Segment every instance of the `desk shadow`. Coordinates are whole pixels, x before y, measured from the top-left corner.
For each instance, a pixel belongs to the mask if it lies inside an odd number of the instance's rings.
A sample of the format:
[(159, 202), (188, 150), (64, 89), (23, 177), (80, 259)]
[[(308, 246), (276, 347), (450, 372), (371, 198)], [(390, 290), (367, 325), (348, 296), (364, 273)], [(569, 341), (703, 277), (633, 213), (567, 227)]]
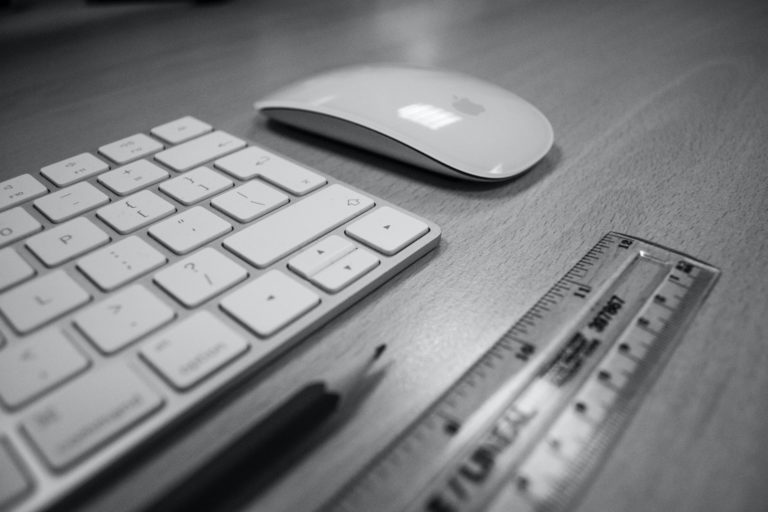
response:
[(541, 160), (530, 168), (512, 179), (496, 182), (474, 182), (451, 177), (417, 167), (383, 155), (281, 123), (257, 118), (253, 123), (264, 125), (270, 131), (305, 144), (322, 148), (358, 162), (439, 188), (471, 192), (496, 190), (496, 195), (514, 195), (522, 192), (553, 172), (559, 165), (562, 159), (562, 151), (556, 143)]

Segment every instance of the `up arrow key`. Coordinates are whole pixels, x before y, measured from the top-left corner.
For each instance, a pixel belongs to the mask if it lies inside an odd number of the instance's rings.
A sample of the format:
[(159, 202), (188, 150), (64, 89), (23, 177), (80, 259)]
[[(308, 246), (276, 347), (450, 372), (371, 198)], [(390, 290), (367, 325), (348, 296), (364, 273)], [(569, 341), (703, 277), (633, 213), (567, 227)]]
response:
[(306, 278), (309, 278), (318, 272), (327, 267), (355, 249), (355, 245), (344, 237), (336, 235), (331, 235), (296, 256), (289, 261), (289, 268), (296, 273)]

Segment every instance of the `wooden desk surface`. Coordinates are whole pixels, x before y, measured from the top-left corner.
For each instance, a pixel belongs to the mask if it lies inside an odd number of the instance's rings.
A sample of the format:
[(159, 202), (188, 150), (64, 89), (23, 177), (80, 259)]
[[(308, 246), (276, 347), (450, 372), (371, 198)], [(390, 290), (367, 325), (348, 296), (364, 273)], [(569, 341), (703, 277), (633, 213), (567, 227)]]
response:
[[(55, 5), (27, 1), (28, 9), (0, 17), (0, 147), (4, 179), (188, 113), (282, 153), (433, 220), (444, 228), (441, 247), (306, 340), (302, 345), (201, 420), (123, 470), (119, 479), (88, 501), (92, 510), (128, 510), (207, 456), (264, 409), (313, 375), (333, 373), (334, 361), (388, 343), (393, 364), (354, 416), (326, 437), (275, 484), (245, 507), (262, 510), (304, 510), (328, 497), (389, 442), (479, 356), (606, 231), (618, 230), (680, 249), (723, 269), (720, 281), (578, 510), (764, 511), (768, 500), (768, 237), (768, 6), (763, 2), (667, 1), (434, 2), (262, 1), (198, 7), (176, 4), (97, 7), (59, 13)], [(266, 124), (251, 109), (252, 101), (293, 80), (340, 65), (383, 61), (432, 65), (472, 74), (515, 91), (545, 112), (554, 126), (557, 144), (543, 162), (521, 178), (501, 185), (473, 185), (446, 179), (362, 151)]]

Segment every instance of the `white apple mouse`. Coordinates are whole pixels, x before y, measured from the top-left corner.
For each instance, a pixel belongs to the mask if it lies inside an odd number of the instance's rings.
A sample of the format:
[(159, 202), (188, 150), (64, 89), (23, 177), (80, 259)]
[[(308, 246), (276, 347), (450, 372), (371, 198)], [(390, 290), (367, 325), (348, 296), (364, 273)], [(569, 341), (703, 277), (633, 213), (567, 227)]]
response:
[(381, 65), (346, 68), (321, 74), (289, 86), (255, 103), (254, 107), (269, 118), (401, 160), (428, 169), (459, 178), (478, 181), (497, 181), (511, 178), (531, 167), (548, 153), (553, 143), (553, 130), (547, 118), (535, 107), (510, 91), (475, 78), (451, 72), (411, 67)]

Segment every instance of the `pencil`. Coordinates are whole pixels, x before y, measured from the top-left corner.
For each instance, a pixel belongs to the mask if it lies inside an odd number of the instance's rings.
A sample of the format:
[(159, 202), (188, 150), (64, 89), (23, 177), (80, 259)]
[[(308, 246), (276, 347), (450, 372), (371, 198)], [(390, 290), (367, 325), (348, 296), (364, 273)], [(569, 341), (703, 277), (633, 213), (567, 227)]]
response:
[(201, 501), (210, 502), (216, 498), (215, 494), (225, 489), (231, 477), (244, 478), (238, 470), (268, 453), (270, 457), (263, 459), (265, 463), (285, 449), (286, 453), (294, 445), (314, 432), (339, 410), (344, 403), (359, 389), (371, 367), (386, 349), (386, 345), (379, 345), (373, 355), (354, 368), (331, 380), (310, 382), (266, 414), (265, 418), (240, 435), (234, 438), (211, 460), (156, 501), (149, 509), (159, 511), (190, 510)]

